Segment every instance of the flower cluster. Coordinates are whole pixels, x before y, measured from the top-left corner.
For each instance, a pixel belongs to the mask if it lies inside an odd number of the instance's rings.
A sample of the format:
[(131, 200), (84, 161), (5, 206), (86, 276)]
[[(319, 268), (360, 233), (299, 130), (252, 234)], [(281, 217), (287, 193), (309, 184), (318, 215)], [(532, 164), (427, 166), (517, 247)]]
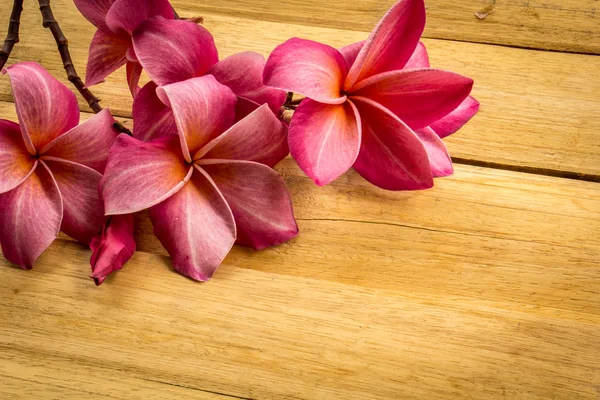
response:
[[(0, 241), (6, 259), (28, 269), (60, 231), (92, 247), (92, 276), (99, 285), (112, 272), (120, 269), (135, 251), (133, 214), (147, 209), (157, 237), (172, 257), (174, 270), (201, 282), (210, 278), (235, 243), (261, 250), (290, 240), (298, 234), (288, 187), (273, 167), (290, 153), (303, 171), (319, 186), (330, 183), (352, 167), (370, 183), (387, 190), (413, 190), (433, 187), (433, 178), (453, 174), (452, 163), (442, 139), (458, 130), (478, 111), (479, 103), (469, 95), (474, 81), (454, 73), (430, 68), (427, 50), (419, 41), (425, 25), (424, 0), (398, 0), (365, 41), (338, 49), (312, 41), (294, 38), (278, 46), (267, 60), (255, 52), (243, 52), (220, 60), (211, 33), (194, 21), (179, 19), (167, 0), (74, 0), (81, 13), (98, 28), (90, 46), (85, 85), (93, 86), (124, 65), (133, 102), (133, 136), (115, 134), (110, 113), (106, 110), (77, 127), (79, 116), (74, 95), (35, 63), (21, 63), (9, 68), (20, 125), (0, 120)], [(286, 102), (290, 92), (305, 96), (297, 107)], [(282, 119), (283, 108), (296, 108), (289, 125)], [(142, 70), (152, 79), (140, 89), (139, 85)]]

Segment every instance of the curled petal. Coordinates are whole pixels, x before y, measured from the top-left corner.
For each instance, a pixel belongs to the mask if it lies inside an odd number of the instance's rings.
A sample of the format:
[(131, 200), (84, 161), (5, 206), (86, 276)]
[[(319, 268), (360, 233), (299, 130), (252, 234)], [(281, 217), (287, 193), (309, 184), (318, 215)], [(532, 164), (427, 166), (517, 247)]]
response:
[(287, 130), (283, 123), (274, 116), (266, 104), (259, 108), (201, 149), (194, 157), (195, 161), (202, 158), (255, 161), (270, 166), (275, 165), (289, 154), (287, 143)]
[(133, 36), (133, 42), (137, 58), (152, 80), (159, 86), (182, 81), (204, 75), (218, 60), (218, 53), (212, 35), (203, 27), (195, 23), (185, 20), (167, 20), (163, 18), (154, 18), (143, 23)]
[(23, 182), (33, 171), (36, 166), (36, 160), (30, 156), (24, 144), (21, 136), (21, 132), (18, 125), (10, 121), (4, 120), (0, 120), (0, 193), (5, 193), (15, 188)]
[(130, 62), (132, 61), (126, 63), (126, 76), (131, 95), (135, 98), (140, 89), (139, 84), (140, 77), (143, 70), (142, 66), (137, 62)]
[(63, 200), (63, 217), (61, 227), (61, 231), (78, 241), (85, 244), (89, 244), (93, 236), (99, 232), (102, 226), (103, 218), (103, 207), (98, 194), (98, 186), (102, 175), (91, 168), (75, 163), (53, 158), (43, 158), (44, 163), (48, 166), (55, 180)]
[(361, 41), (346, 46), (340, 49), (340, 52), (343, 56), (345, 60), (348, 67), (351, 67), (354, 63), (360, 51), (364, 45), (365, 41)]
[(249, 115), (260, 107), (260, 105), (254, 101), (250, 100), (240, 97), (238, 97), (236, 105), (236, 115), (235, 119), (237, 123)]
[(235, 120), (235, 110), (236, 96), (230, 89), (216, 81), (212, 74), (202, 77), (190, 79), (186, 81), (163, 86), (157, 88), (157, 94), (162, 101), (172, 109), (180, 138), (182, 151), (186, 160), (191, 163), (192, 157), (200, 148), (232, 126)]
[(165, 201), (151, 208), (149, 214), (154, 227), (154, 233), (172, 257), (174, 269), (184, 275), (196, 280), (203, 281), (209, 280), (230, 250), (235, 241), (236, 235), (236, 228), (232, 213), (223, 196), (208, 177), (204, 171), (197, 167), (197, 169), (188, 183), (177, 193)]
[(132, 113), (133, 115), (133, 136), (138, 139), (147, 142), (159, 137), (171, 134), (177, 134), (177, 128), (172, 110), (161, 101), (156, 93), (157, 85), (153, 82), (149, 82), (140, 90), (134, 100)]
[(431, 69), (423, 69), (421, 70), (408, 70), (387, 72), (362, 81), (351, 95), (366, 97), (382, 105), (391, 111), (414, 130), (425, 127), (445, 116), (460, 105), (467, 97), (471, 91), (474, 80), (451, 72)]
[(415, 131), (424, 146), (429, 158), (429, 161), (433, 177), (445, 177), (453, 174), (452, 160), (443, 141), (438, 136), (431, 128), (427, 127)]
[(86, 86), (92, 86), (104, 82), (105, 78), (113, 72), (127, 63), (126, 56), (127, 49), (132, 45), (129, 38), (105, 32), (101, 30), (97, 30), (90, 45), (87, 65), (86, 70), (86, 78), (85, 82)]
[(441, 119), (431, 124), (430, 126), (441, 139), (454, 133), (464, 126), (478, 111), (480, 104), (476, 99), (471, 96), (469, 96), (453, 111)]
[(272, 52), (264, 68), (263, 81), (265, 85), (301, 94), (321, 103), (338, 104), (345, 102), (346, 98), (341, 92), (342, 86), (347, 73), (346, 63), (339, 51), (329, 46), (313, 41), (296, 38), (292, 38), (279, 46)]
[(74, 0), (75, 5), (84, 17), (90, 22), (98, 28), (107, 31), (108, 29), (105, 22), (106, 15), (112, 4), (115, 0)]
[(351, 168), (357, 157), (360, 147), (361, 137), (360, 116), (351, 101), (338, 105), (331, 105), (318, 103), (309, 99), (304, 99), (297, 109), (291, 121), (289, 131), (289, 143), (290, 153), (304, 172), (319, 186), (323, 186), (331, 182)]
[(39, 64), (30, 62), (23, 62), (14, 65), (4, 70), (10, 77), (17, 113), (24, 142), (30, 154), (34, 155), (47, 144), (59, 136), (77, 125), (79, 121), (79, 108), (75, 95), (65, 86), (53, 77)]
[(152, 17), (159, 16), (169, 19), (173, 19), (174, 15), (173, 10), (168, 0), (116, 0), (106, 14), (106, 24), (113, 32), (121, 34), (125, 32), (132, 35), (137, 28), (145, 21)]
[(111, 114), (109, 109), (103, 109), (101, 112), (57, 138), (44, 147), (40, 152), (43, 156), (58, 158), (78, 163), (94, 169), (100, 173), (104, 172), (110, 148), (117, 138), (118, 133), (114, 127), (115, 121)]
[(100, 187), (106, 215), (130, 214), (146, 209), (163, 201), (181, 189), (189, 179), (191, 172), (191, 167), (187, 166), (182, 156), (177, 137), (173, 135), (159, 138), (149, 143), (145, 143), (123, 134), (119, 137), (110, 152), (108, 163)]
[(421, 141), (409, 127), (389, 111), (380, 105), (368, 99), (362, 98), (354, 98), (355, 104), (360, 113), (362, 121), (362, 140), (360, 152), (354, 167), (360, 175), (373, 184), (387, 190), (415, 190), (433, 187), (433, 178), (426, 150)]
[(132, 214), (109, 216), (105, 222), (101, 233), (93, 238), (90, 244), (92, 251), (92, 255), (90, 261), (92, 272), (91, 278), (95, 280), (96, 285), (102, 284), (108, 275), (113, 272), (122, 269), (122, 267), (134, 254), (136, 247), (136, 243), (134, 237), (134, 220)]
[(258, 250), (277, 245), (285, 242), (297, 236), (298, 228), (293, 213), (291, 198), (285, 182), (277, 172), (266, 166), (255, 162), (243, 161), (205, 160), (200, 162), (201, 166), (211, 177), (231, 208), (237, 228), (237, 244), (248, 246)]
[(4, 257), (9, 261), (25, 269), (31, 269), (35, 261), (48, 246), (54, 241), (60, 229), (63, 208), (61, 196), (52, 176), (42, 161), (33, 173), (23, 183), (13, 190), (0, 195), (0, 240)]
[(390, 71), (402, 69), (413, 53), (418, 43), (425, 26), (425, 6), (422, 0), (399, 0), (384, 16), (372, 32), (359, 53), (349, 72), (344, 85), (345, 90), (350, 90), (356, 83), (374, 75)]
[(421, 42), (419, 42), (415, 50), (410, 59), (409, 59), (403, 69), (417, 69), (430, 68), (430, 63), (427, 51), (425, 45)]
[(237, 96), (253, 101), (260, 105), (264, 104), (268, 104), (271, 109), (277, 116), (286, 99), (287, 93), (282, 90), (270, 88), (263, 85), (262, 77), (265, 64), (265, 60), (263, 56), (257, 53), (248, 51), (236, 54), (226, 58), (217, 63), (209, 72), (222, 84), (229, 87)]

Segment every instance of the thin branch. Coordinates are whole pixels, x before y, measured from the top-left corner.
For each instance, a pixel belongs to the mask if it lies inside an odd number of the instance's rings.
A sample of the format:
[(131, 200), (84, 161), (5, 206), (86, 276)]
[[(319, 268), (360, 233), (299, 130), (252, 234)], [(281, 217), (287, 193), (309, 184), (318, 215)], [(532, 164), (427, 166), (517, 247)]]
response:
[[(50, 0), (38, 0), (43, 20), (43, 26), (50, 29), (57, 44), (58, 48), (68, 79), (76, 88), (88, 104), (94, 113), (99, 113), (102, 109), (99, 103), (100, 99), (95, 96), (88, 88), (86, 88), (83, 82), (76, 72), (68, 47), (68, 40), (64, 35), (58, 23), (55, 19), (50, 4)], [(120, 123), (116, 122), (114, 126), (119, 132), (131, 135), (131, 132)]]
[(14, 0), (13, 4), (13, 8), (11, 13), (7, 36), (1, 49), (0, 50), (0, 71), (6, 63), (15, 44), (19, 42), (19, 31), (20, 19), (23, 7), (23, 0)]

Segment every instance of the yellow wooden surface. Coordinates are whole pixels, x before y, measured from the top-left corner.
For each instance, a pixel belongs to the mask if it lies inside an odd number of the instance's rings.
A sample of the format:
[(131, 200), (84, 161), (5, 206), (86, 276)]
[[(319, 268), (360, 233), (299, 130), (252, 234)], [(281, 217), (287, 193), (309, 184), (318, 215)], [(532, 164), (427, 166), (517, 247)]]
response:
[[(596, 399), (600, 398), (600, 183), (546, 176), (584, 174), (585, 179), (596, 180), (599, 175), (600, 61), (599, 56), (545, 52), (494, 45), (427, 39), (433, 64), (474, 77), (482, 111), (468, 126), (447, 141), (457, 160), (455, 176), (437, 180), (434, 189), (415, 193), (390, 193), (368, 185), (353, 171), (325, 188), (318, 188), (287, 158), (277, 167), (290, 187), (301, 235), (289, 243), (259, 253), (235, 246), (211, 282), (201, 285), (172, 272), (168, 256), (155, 238), (145, 213), (137, 215), (138, 252), (125, 268), (97, 289), (89, 278), (89, 250), (63, 235), (43, 254), (33, 271), (22, 271), (0, 260), (0, 399), (467, 399)], [(391, 1), (325, 2), (321, 0), (285, 2), (266, 10), (264, 1), (204, 1), (178, 0), (173, 2), (182, 15), (204, 15), (223, 56), (250, 48), (266, 55), (278, 43), (295, 34), (339, 46), (362, 38)], [(497, 0), (495, 11), (483, 21), (471, 21), (461, 12), (485, 7), (488, 2), (430, 0), (428, 36), (546, 48), (554, 46), (597, 46), (592, 2), (556, 1), (528, 1), (538, 12), (537, 26), (509, 18), (501, 10), (517, 10), (522, 2)], [(35, 59), (64, 81), (59, 58), (49, 34), (41, 26), (34, 2), (26, 2), (21, 38), (12, 61)], [(55, 0), (55, 14), (69, 38), (78, 69), (83, 75), (87, 46), (94, 30), (77, 14), (69, 0)], [(93, 89), (130, 128), (130, 99), (121, 73)], [(16, 119), (5, 76), (0, 81), (0, 118)], [(464, 164), (488, 163), (501, 168), (523, 168), (534, 174)], [(565, 12), (566, 5), (580, 7), (579, 12)], [(10, 7), (2, 1), (0, 16)], [(574, 52), (582, 49), (554, 47)]]
[[(587, 179), (600, 180), (600, 144), (598, 127), (600, 123), (600, 56), (557, 53), (452, 41), (426, 39), (433, 65), (467, 75), (475, 80), (474, 94), (482, 103), (481, 112), (459, 133), (446, 140), (452, 155), (465, 162), (497, 164), (535, 172), (548, 171), (556, 175), (582, 174)], [(216, 15), (202, 12), (206, 26), (214, 34), (221, 58), (245, 50), (254, 50), (266, 55), (278, 44), (290, 37), (297, 36), (320, 41), (338, 47), (367, 38), (368, 33)], [(29, 60), (41, 61), (53, 74), (68, 83), (52, 37), (42, 26), (35, 2), (26, 2), (22, 25), (23, 34), (10, 62)], [(71, 44), (71, 51), (80, 75), (84, 75), (89, 43), (95, 28), (79, 15), (71, 0), (54, 0), (54, 12)], [(125, 81), (125, 72), (123, 68), (108, 79), (106, 83), (93, 87), (94, 91), (116, 115), (131, 117), (131, 100)], [(10, 90), (7, 77), (0, 75), (0, 100), (10, 100)], [(193, 11), (199, 2), (189, 1), (179, 9), (182, 15), (191, 16), (201, 14)], [(10, 7), (10, 2), (0, 2), (0, 15), (6, 14)], [(317, 0), (310, 0), (299, 4), (323, 4)], [(4, 34), (5, 27), (0, 24), (0, 36)]]
[[(594, 0), (426, 0), (428, 22), (425, 32), (425, 37), (495, 44), (583, 53), (600, 54), (600, 1)], [(369, 31), (396, 0), (309, 0), (305, 1), (285, 0), (274, 2), (270, 0), (172, 0), (176, 8), (196, 12), (261, 20), (358, 31)], [(475, 13), (488, 14), (484, 19), (477, 18)]]

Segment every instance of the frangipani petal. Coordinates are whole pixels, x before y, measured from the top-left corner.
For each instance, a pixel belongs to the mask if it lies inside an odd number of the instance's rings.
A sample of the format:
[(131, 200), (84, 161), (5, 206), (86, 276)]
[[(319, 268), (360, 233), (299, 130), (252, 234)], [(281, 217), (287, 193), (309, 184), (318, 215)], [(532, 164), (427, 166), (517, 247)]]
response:
[(23, 182), (33, 171), (36, 166), (36, 160), (30, 156), (24, 144), (21, 136), (21, 132), (18, 125), (10, 121), (4, 120), (0, 120), (0, 194), (7, 192), (15, 188)]
[(429, 161), (433, 177), (443, 177), (452, 175), (454, 171), (453, 170), (452, 161), (450, 156), (444, 143), (432, 129), (428, 127), (415, 131), (424, 146), (429, 158)]
[(156, 88), (160, 99), (172, 109), (179, 133), (183, 155), (188, 162), (192, 160), (191, 156), (206, 144), (232, 126), (235, 120), (235, 112), (236, 96), (230, 89), (216, 81), (212, 74)]
[(246, 99), (242, 97), (238, 97), (236, 105), (236, 122), (240, 121), (249, 115), (260, 107), (259, 104), (251, 100)]
[(349, 72), (344, 85), (345, 90), (349, 90), (357, 83), (371, 76), (390, 71), (402, 69), (413, 53), (423, 32), (425, 25), (425, 6), (422, 0), (399, 0), (384, 16), (372, 32), (359, 53)]
[(351, 96), (366, 97), (382, 105), (391, 111), (414, 130), (425, 127), (445, 116), (460, 105), (467, 97), (471, 91), (473, 83), (472, 79), (447, 71), (428, 69), (420, 70), (407, 70), (387, 72), (369, 78), (359, 83)]
[(98, 194), (98, 186), (102, 175), (96, 171), (83, 165), (58, 159), (43, 158), (43, 162), (48, 166), (55, 180), (63, 200), (63, 217), (61, 227), (61, 231), (78, 241), (85, 244), (89, 244), (92, 238), (101, 230), (103, 221), (103, 207)]
[(105, 78), (127, 63), (126, 56), (127, 49), (131, 46), (131, 42), (129, 38), (116, 35), (117, 34), (107, 33), (101, 30), (97, 30), (90, 45), (86, 73), (85, 85), (89, 87), (104, 82)]
[(126, 76), (131, 95), (135, 98), (138, 93), (141, 89), (139, 86), (139, 82), (143, 69), (141, 65), (137, 62), (133, 62), (129, 61), (126, 65)]
[(203, 27), (195, 23), (185, 20), (167, 20), (163, 18), (152, 18), (142, 24), (133, 37), (133, 42), (137, 58), (152, 80), (159, 86), (182, 81), (204, 75), (218, 60), (218, 53), (212, 35)]
[(11, 66), (4, 70), (10, 77), (16, 109), (24, 142), (30, 154), (34, 155), (47, 144), (59, 136), (77, 125), (79, 121), (80, 112), (75, 95), (65, 86), (53, 77), (43, 68), (39, 64), (31, 62), (22, 62)]
[(105, 168), (110, 148), (117, 138), (118, 133), (114, 127), (115, 121), (111, 114), (109, 109), (103, 109), (101, 112), (66, 133), (55, 139), (43, 148), (40, 152), (43, 156), (59, 158), (84, 165), (97, 171), (102, 174)]
[(235, 241), (236, 235), (236, 227), (232, 213), (223, 196), (200, 168), (196, 167), (191, 179), (180, 191), (165, 201), (155, 206), (150, 209), (150, 217), (154, 227), (154, 233), (172, 257), (174, 269), (184, 275), (196, 280), (203, 281), (209, 280), (230, 250)]
[(267, 166), (257, 163), (248, 161), (202, 160), (200, 165), (210, 176), (225, 198), (233, 213), (237, 229), (237, 244), (248, 246), (258, 250), (277, 245), (294, 238), (298, 233), (298, 228), (293, 213), (291, 198), (285, 182), (277, 172)]
[(140, 90), (134, 100), (132, 113), (133, 115), (133, 136), (138, 139), (147, 142), (159, 137), (171, 134), (177, 134), (177, 128), (172, 110), (161, 101), (156, 93), (157, 85), (153, 82), (149, 82)]
[(145, 143), (122, 133), (111, 149), (105, 173), (100, 185), (106, 215), (131, 214), (149, 208), (165, 200), (181, 189), (189, 179), (192, 171), (190, 166), (187, 166), (182, 156), (177, 136), (172, 135), (159, 138), (149, 143)]
[(283, 123), (277, 119), (265, 104), (205, 146), (194, 157), (195, 161), (201, 158), (237, 160), (255, 161), (272, 167), (286, 157), (289, 152), (287, 144), (287, 130)]
[(361, 41), (346, 46), (340, 49), (340, 52), (343, 56), (345, 60), (348, 67), (350, 68), (354, 63), (360, 51), (364, 45), (366, 41)]
[(347, 72), (346, 62), (338, 50), (326, 45), (313, 41), (296, 38), (292, 38), (277, 47), (271, 54), (264, 68), (263, 81), (265, 85), (301, 94), (321, 103), (338, 104), (345, 102), (346, 98), (341, 92)]
[(108, 29), (105, 22), (106, 15), (112, 4), (115, 0), (74, 0), (75, 5), (83, 16), (90, 22), (98, 28), (107, 31)]
[(61, 196), (52, 176), (42, 161), (33, 173), (23, 183), (13, 190), (0, 195), (0, 241), (4, 258), (24, 269), (31, 269), (35, 261), (40, 255), (53, 241), (59, 233), (63, 209)]
[(471, 96), (469, 96), (453, 111), (441, 119), (431, 124), (430, 126), (441, 139), (454, 133), (464, 126), (473, 116), (475, 116), (479, 109), (480, 103), (476, 99)]
[(428, 159), (428, 155), (421, 141), (411, 129), (388, 110), (373, 101), (363, 98), (354, 98), (355, 104), (360, 113), (362, 121), (362, 139), (361, 148), (354, 167), (360, 175), (373, 184), (387, 190), (415, 190), (433, 187), (433, 178)]
[(419, 42), (414, 52), (404, 67), (404, 69), (417, 69), (430, 68), (430, 63), (427, 51), (425, 45), (421, 42)]
[(136, 243), (134, 237), (134, 219), (132, 214), (118, 215), (107, 217), (101, 233), (93, 238), (90, 244), (92, 251), (90, 262), (92, 269), (92, 273), (91, 277), (95, 280), (96, 285), (102, 284), (108, 275), (113, 272), (121, 269), (124, 264), (133, 256), (136, 248)]
[(338, 105), (323, 104), (305, 98), (297, 109), (291, 121), (289, 131), (289, 143), (290, 153), (304, 172), (319, 186), (324, 186), (337, 178), (351, 168), (354, 163), (359, 152), (361, 139), (361, 129), (360, 116), (351, 101)]
[(168, 0), (116, 0), (106, 14), (106, 24), (114, 33), (121, 33), (125, 32), (131, 35), (142, 23), (150, 18), (157, 16), (161, 16), (168, 19), (173, 19), (174, 15), (173, 10)]
[(255, 52), (247, 51), (230, 56), (220, 61), (209, 71), (219, 82), (228, 87), (238, 96), (255, 102), (260, 105), (264, 104), (268, 104), (271, 109), (277, 116), (286, 99), (287, 93), (282, 90), (270, 88), (263, 85), (262, 79), (264, 67), (266, 62), (263, 56)]

